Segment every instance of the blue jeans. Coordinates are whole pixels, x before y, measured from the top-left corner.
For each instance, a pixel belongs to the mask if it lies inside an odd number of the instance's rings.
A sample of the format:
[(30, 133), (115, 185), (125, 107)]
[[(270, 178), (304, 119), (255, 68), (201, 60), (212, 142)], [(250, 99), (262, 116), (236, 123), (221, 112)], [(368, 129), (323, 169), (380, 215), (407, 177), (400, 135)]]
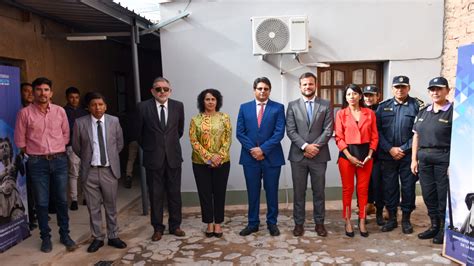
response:
[(48, 213), (50, 189), (50, 181), (54, 182), (53, 192), (56, 199), (57, 219), (57, 223), (59, 227), (59, 233), (62, 238), (69, 234), (69, 221), (67, 205), (67, 193), (68, 177), (67, 156), (65, 152), (64, 155), (60, 155), (51, 160), (34, 156), (30, 156), (28, 160), (28, 167), (31, 176), (36, 202), (36, 210), (41, 239), (51, 238), (50, 234), (51, 230), (48, 224)]

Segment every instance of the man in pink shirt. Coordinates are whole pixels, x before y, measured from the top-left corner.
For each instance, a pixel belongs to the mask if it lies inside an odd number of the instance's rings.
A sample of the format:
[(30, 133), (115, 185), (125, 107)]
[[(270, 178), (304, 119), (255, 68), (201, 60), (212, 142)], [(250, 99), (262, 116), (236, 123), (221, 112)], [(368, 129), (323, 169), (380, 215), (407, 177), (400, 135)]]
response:
[(41, 250), (46, 253), (51, 252), (52, 246), (50, 231), (51, 230), (48, 224), (48, 213), (50, 188), (49, 183), (53, 182), (53, 192), (56, 200), (57, 220), (59, 226), (60, 242), (64, 245), (68, 251), (73, 251), (77, 248), (76, 243), (69, 237), (69, 221), (67, 203), (67, 186), (68, 182), (66, 146), (69, 140), (69, 127), (67, 117), (63, 108), (57, 105), (50, 103), (53, 93), (52, 88), (52, 83), (49, 79), (42, 77), (32, 81), (34, 98), (33, 103), (19, 111), (16, 122), (14, 139), (17, 146), (29, 157), (27, 162), (31, 177), (36, 201), (36, 205), (37, 217), (42, 241)]

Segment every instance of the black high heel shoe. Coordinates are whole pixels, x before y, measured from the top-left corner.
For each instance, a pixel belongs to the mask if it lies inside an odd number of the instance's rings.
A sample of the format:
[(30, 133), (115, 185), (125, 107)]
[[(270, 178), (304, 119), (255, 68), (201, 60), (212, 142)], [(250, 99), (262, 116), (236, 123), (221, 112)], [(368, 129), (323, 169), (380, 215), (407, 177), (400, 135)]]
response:
[(369, 232), (367, 231), (363, 232), (361, 229), (360, 224), (360, 217), (358, 220), (358, 225), (360, 233), (361, 236), (363, 237), (367, 237), (369, 236)]
[(355, 236), (354, 229), (352, 232), (348, 232), (347, 229), (347, 225), (345, 225), (345, 235), (352, 238)]

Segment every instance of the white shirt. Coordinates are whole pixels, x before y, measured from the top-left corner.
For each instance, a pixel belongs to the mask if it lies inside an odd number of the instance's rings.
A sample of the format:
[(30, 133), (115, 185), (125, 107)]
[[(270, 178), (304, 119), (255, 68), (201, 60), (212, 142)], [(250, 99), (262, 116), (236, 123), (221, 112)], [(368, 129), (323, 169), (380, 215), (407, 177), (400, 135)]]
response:
[(168, 101), (167, 101), (164, 103), (163, 104), (159, 102), (156, 99), (155, 101), (158, 113), (159, 120), (161, 123), (161, 105), (164, 105), (165, 119), (165, 125), (167, 124), (168, 114)]
[(268, 103), (268, 98), (265, 102), (261, 102), (257, 100), (256, 101), (256, 110), (257, 118), (260, 110), (260, 104), (263, 103), (264, 105), (264, 112)]
[(107, 153), (106, 133), (105, 120), (105, 115), (103, 115), (100, 119), (96, 119), (95, 117), (91, 115), (92, 131), (93, 142), (92, 145), (93, 151), (91, 163), (92, 166), (101, 166), (100, 155), (100, 149), (99, 145), (98, 136), (97, 125), (98, 127), (97, 121), (101, 120), (101, 125), (103, 133), (104, 143), (106, 154), (106, 165), (104, 166), (110, 166)]

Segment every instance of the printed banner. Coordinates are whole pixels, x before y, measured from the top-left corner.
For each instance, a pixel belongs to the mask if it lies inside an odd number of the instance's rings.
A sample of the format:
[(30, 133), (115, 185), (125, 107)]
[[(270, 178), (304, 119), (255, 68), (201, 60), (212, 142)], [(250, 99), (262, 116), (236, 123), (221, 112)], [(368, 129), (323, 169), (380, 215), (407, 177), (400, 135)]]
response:
[(451, 204), (447, 207), (452, 209), (452, 226), (450, 223), (448, 208), (446, 223), (448, 227), (445, 234), (445, 243), (443, 251), (443, 255), (461, 264), (474, 265), (474, 162), (474, 141), (473, 137), (474, 127), (474, 45), (467, 45), (458, 48), (458, 59), (452, 133), (450, 166), (449, 170), (451, 199)]
[(25, 169), (23, 159), (19, 155), (19, 151), (14, 142), (14, 129), (17, 111), (21, 108), (20, 92), (19, 67), (0, 66), (0, 253), (15, 245), (30, 235), (27, 220), (27, 199)]

